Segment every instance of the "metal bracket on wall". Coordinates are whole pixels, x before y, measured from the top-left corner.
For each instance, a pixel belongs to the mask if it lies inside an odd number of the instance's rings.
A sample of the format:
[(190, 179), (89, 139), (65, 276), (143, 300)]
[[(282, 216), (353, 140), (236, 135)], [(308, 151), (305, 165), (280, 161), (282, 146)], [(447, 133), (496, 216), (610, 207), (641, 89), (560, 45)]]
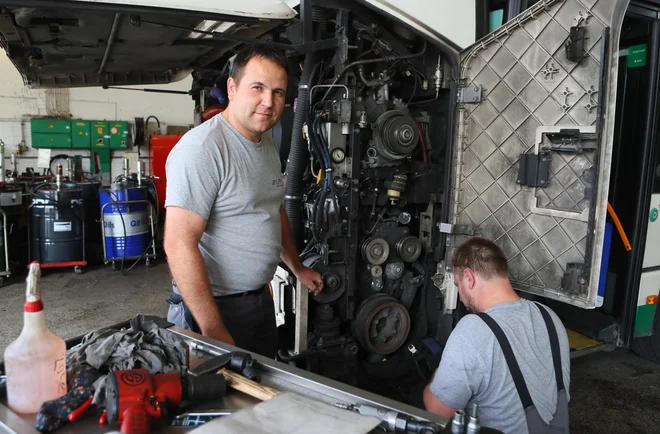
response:
[(585, 28), (583, 27), (574, 26), (570, 28), (570, 34), (568, 39), (565, 44), (565, 51), (567, 59), (576, 63), (580, 63), (584, 57), (584, 50)]
[(483, 89), (481, 85), (476, 85), (472, 84), (467, 86), (458, 88), (458, 103), (479, 103), (482, 99), (482, 93)]
[(584, 263), (568, 263), (563, 277), (562, 278), (561, 283), (562, 287), (567, 294), (573, 294), (577, 295), (586, 293), (586, 288), (588, 288), (588, 282), (586, 276), (586, 268)]
[(522, 154), (519, 162), (519, 166), (517, 184), (524, 186), (539, 187), (546, 187), (548, 183), (550, 164), (551, 159), (549, 155), (544, 153), (545, 154)]

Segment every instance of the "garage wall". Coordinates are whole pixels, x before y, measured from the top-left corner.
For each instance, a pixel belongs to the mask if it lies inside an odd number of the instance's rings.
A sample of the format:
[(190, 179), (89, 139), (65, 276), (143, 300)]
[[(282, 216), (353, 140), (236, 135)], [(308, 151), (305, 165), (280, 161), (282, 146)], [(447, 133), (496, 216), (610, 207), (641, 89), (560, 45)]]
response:
[[(19, 156), (19, 171), (23, 171), (27, 166), (36, 168), (38, 152), (31, 147), (30, 117), (43, 116), (50, 114), (70, 114), (73, 119), (128, 121), (132, 123), (135, 117), (146, 117), (153, 115), (160, 119), (162, 132), (165, 133), (167, 125), (188, 125), (193, 123), (193, 101), (189, 96), (94, 88), (30, 90), (25, 87), (22, 78), (4, 52), (0, 49), (0, 129), (0, 138), (5, 142), (5, 168), (11, 164), (10, 155), (14, 153), (19, 143), (23, 142), (29, 147), (29, 151)], [(190, 76), (182, 81), (168, 85), (139, 86), (144, 87), (189, 91), (192, 80)], [(113, 151), (111, 177), (121, 173), (123, 151)], [(53, 150), (53, 152), (89, 156), (89, 150)], [(89, 158), (83, 158), (84, 170), (89, 170)], [(149, 131), (156, 129), (156, 123), (150, 120)], [(141, 148), (141, 152), (145, 157), (146, 151)]]

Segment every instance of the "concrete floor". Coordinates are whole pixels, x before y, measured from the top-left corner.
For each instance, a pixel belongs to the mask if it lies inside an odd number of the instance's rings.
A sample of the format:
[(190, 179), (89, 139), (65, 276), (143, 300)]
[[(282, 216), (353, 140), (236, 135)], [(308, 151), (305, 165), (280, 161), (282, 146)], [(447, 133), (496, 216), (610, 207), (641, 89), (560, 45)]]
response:
[[(171, 287), (167, 264), (159, 263), (149, 269), (139, 264), (126, 277), (106, 267), (91, 268), (84, 275), (75, 275), (70, 269), (45, 271), (41, 287), (47, 315), (47, 323), (51, 330), (65, 339), (81, 335), (91, 330), (114, 324), (130, 318), (139, 313), (165, 316), (167, 309), (165, 301), (169, 294)], [(624, 349), (608, 352), (595, 353), (572, 361), (571, 378), (571, 401), (569, 407), (572, 433), (587, 433), (617, 432), (622, 433), (660, 433), (656, 420), (660, 410), (660, 366), (649, 362)], [(5, 347), (19, 335), (22, 325), (22, 309), (25, 286), (23, 276), (7, 282), (7, 286), (0, 288), (3, 302), (0, 306), (0, 351), (4, 352)]]
[[(126, 275), (111, 270), (110, 266), (87, 267), (83, 275), (76, 275), (72, 269), (60, 269), (42, 270), (41, 289), (45, 308), (47, 325), (54, 333), (66, 340), (99, 328), (113, 325), (139, 314), (148, 314), (165, 316), (167, 312), (166, 300), (171, 292), (171, 280), (167, 264), (162, 262), (158, 262), (148, 269), (142, 264), (138, 264)], [(5, 347), (19, 336), (23, 322), (23, 304), (25, 300), (25, 276), (12, 276), (0, 290), (1, 303), (0, 308), (0, 354), (4, 354)]]

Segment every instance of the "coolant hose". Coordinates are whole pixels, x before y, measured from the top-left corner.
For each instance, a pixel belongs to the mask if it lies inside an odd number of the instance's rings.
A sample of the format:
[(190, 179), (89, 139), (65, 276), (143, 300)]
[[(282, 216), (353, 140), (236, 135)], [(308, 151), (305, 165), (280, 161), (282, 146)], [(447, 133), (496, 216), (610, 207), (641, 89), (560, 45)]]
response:
[(311, 53), (306, 55), (298, 91), (296, 108), (293, 121), (290, 152), (287, 164), (287, 175), (286, 190), (284, 198), (284, 208), (287, 215), (294, 243), (299, 251), (303, 247), (304, 239), (304, 232), (302, 207), (303, 177), (308, 160), (308, 154), (307, 145), (303, 137), (302, 130), (309, 108), (309, 97), (310, 79), (313, 68), (318, 59), (317, 54)]

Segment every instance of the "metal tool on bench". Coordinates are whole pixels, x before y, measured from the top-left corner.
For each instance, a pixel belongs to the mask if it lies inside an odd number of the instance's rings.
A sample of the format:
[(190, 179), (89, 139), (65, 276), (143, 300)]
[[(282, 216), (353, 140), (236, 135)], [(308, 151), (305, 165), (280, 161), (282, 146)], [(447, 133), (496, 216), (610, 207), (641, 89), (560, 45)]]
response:
[(256, 370), (257, 363), (248, 353), (235, 351), (218, 356), (216, 356), (202, 363), (188, 372), (192, 375), (197, 376), (204, 375), (217, 372), (222, 369), (226, 368), (251, 380), (258, 382), (260, 381), (260, 377)]
[(441, 429), (439, 425), (433, 422), (422, 421), (418, 421), (392, 410), (384, 409), (361, 404), (353, 404), (335, 403), (336, 407), (352, 411), (358, 412), (363, 415), (375, 417), (382, 421), (381, 426), (390, 432), (405, 433), (409, 432), (416, 433), (439, 433)]
[(183, 427), (198, 426), (210, 421), (218, 417), (229, 416), (238, 410), (206, 410), (208, 411), (189, 412), (183, 413), (174, 417), (169, 426), (179, 426)]

